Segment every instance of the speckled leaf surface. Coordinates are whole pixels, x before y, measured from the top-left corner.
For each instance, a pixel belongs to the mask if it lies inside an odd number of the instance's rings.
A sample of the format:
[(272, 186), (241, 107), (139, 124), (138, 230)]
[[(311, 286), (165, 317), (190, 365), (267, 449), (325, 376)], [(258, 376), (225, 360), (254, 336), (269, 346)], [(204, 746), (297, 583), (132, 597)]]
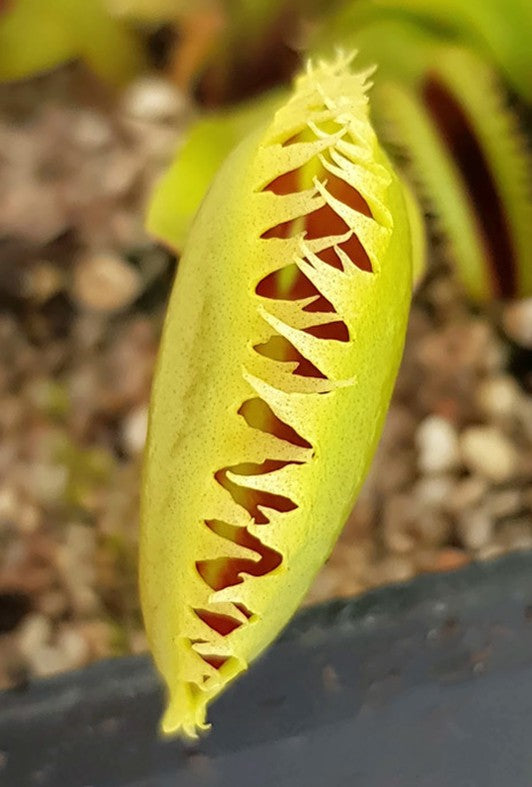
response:
[(369, 124), (366, 76), (351, 72), (345, 60), (311, 69), (298, 79), (293, 96), (266, 127), (245, 140), (226, 161), (212, 185), (192, 227), (171, 298), (153, 390), (144, 479), (141, 539), (141, 596), (148, 635), (155, 661), (167, 684), (170, 699), (162, 730), (191, 735), (206, 725), (206, 706), (272, 641), (293, 614), (316, 573), (329, 554), (363, 480), (379, 436), (402, 351), (411, 289), (411, 240), (403, 191)]

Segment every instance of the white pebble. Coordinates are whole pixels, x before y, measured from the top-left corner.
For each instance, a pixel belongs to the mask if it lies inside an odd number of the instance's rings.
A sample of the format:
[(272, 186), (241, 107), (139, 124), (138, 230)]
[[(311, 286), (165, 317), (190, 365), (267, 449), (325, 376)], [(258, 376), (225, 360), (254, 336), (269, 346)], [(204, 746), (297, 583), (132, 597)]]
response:
[(131, 411), (126, 417), (122, 425), (122, 436), (125, 447), (129, 455), (136, 455), (142, 452), (145, 444), (148, 420), (148, 412), (146, 406), (139, 406)]
[(90, 151), (100, 150), (108, 146), (112, 141), (113, 137), (111, 129), (106, 119), (101, 115), (89, 110), (78, 110), (73, 117), (73, 122), (72, 131), (75, 141), (83, 148)]
[(119, 256), (108, 253), (83, 257), (79, 260), (74, 273), (73, 294), (80, 306), (93, 311), (104, 312), (110, 312), (122, 309), (131, 304), (139, 294), (141, 286), (140, 276), (136, 270)]
[(0, 518), (5, 520), (15, 518), (18, 511), (19, 501), (19, 497), (14, 488), (8, 487), (2, 487), (0, 490)]
[(398, 494), (390, 497), (385, 501), (384, 506), (382, 525), (382, 534), (384, 543), (387, 549), (394, 553), (403, 554), (410, 552), (416, 545), (416, 535), (414, 526), (415, 520), (415, 501), (410, 495)]
[(41, 303), (44, 303), (61, 290), (63, 283), (63, 277), (62, 273), (56, 266), (45, 260), (38, 260), (26, 271), (25, 280), (25, 288), (27, 295)]
[(3, 188), (2, 199), (0, 206), (0, 213), (2, 220), (2, 234), (7, 237), (11, 235), (24, 238), (26, 242), (33, 243), (39, 246), (44, 246), (62, 234), (69, 227), (69, 218), (63, 200), (58, 199), (55, 193), (48, 184), (42, 184), (28, 178), (21, 177), (18, 182), (2, 184)]
[(28, 658), (31, 668), (36, 677), (50, 677), (58, 674), (68, 669), (70, 667), (61, 653), (57, 648), (50, 645), (43, 645), (35, 650)]
[(414, 488), (414, 495), (422, 507), (431, 508), (443, 508), (449, 497), (455, 487), (455, 483), (454, 479), (448, 476), (428, 476), (420, 479), (416, 484)]
[(138, 119), (152, 121), (161, 121), (172, 120), (182, 114), (186, 106), (183, 94), (168, 81), (159, 77), (148, 76), (138, 80), (128, 87), (123, 97), (122, 106), (125, 114)]
[(501, 483), (510, 479), (517, 470), (518, 462), (517, 452), (512, 444), (498, 429), (488, 426), (470, 427), (461, 434), (460, 445), (463, 462), (471, 471), (479, 473), (492, 482)]
[(145, 653), (148, 649), (148, 643), (146, 635), (144, 631), (139, 630), (132, 632), (129, 638), (129, 643), (130, 649), (132, 653)]
[(455, 430), (447, 420), (439, 416), (428, 416), (419, 426), (416, 437), (418, 449), (418, 465), (423, 474), (435, 474), (455, 469), (459, 462), (458, 440)]
[(56, 646), (68, 668), (76, 668), (82, 666), (87, 660), (89, 656), (89, 649), (88, 644), (84, 637), (73, 627), (63, 627), (57, 636)]
[(57, 590), (51, 590), (41, 594), (37, 601), (39, 610), (48, 618), (60, 618), (67, 610), (67, 600), (64, 594)]
[(497, 377), (487, 379), (481, 383), (477, 391), (477, 399), (479, 406), (487, 417), (494, 420), (501, 419), (507, 419), (516, 416), (520, 400), (520, 392), (517, 384), (513, 378), (507, 375), (501, 375)]
[(420, 540), (423, 545), (434, 546), (443, 546), (448, 540), (451, 534), (451, 524), (449, 518), (439, 511), (427, 509), (425, 512), (421, 512), (416, 524), (416, 528), (419, 535)]
[(55, 675), (70, 669), (74, 669), (80, 667), (86, 663), (89, 657), (89, 648), (87, 642), (75, 629), (65, 627), (59, 633), (55, 644), (42, 644), (34, 649), (27, 657), (34, 674), (39, 677), (47, 677)]
[(142, 170), (142, 163), (135, 153), (123, 151), (115, 154), (107, 164), (104, 170), (101, 174), (100, 185), (101, 191), (105, 196), (118, 200), (128, 194), (134, 186)]
[(34, 652), (46, 644), (50, 638), (51, 634), (51, 625), (48, 619), (43, 615), (39, 613), (33, 613), (25, 617), (17, 632), (17, 639), (18, 649), (21, 655), (27, 659), (31, 658)]
[(459, 537), (463, 545), (470, 549), (477, 550), (483, 548), (489, 544), (493, 536), (493, 522), (487, 511), (481, 508), (464, 512), (459, 516), (457, 527)]
[(496, 519), (517, 515), (523, 507), (523, 498), (520, 489), (515, 488), (494, 492), (487, 497), (486, 505), (491, 515)]
[(383, 558), (381, 562), (374, 567), (373, 582), (376, 585), (400, 582), (406, 581), (412, 577), (415, 572), (414, 566), (411, 559), (405, 556), (394, 555), (390, 555)]
[(503, 317), (503, 322), (505, 330), (509, 337), (522, 346), (528, 348), (532, 348), (532, 298), (514, 301), (506, 307)]

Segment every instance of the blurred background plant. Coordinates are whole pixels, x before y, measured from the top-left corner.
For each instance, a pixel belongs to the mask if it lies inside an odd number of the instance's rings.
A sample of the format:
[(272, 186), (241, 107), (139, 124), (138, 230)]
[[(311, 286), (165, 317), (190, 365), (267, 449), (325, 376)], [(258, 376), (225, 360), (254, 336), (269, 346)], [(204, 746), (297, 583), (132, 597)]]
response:
[(460, 3), (448, 0), (188, 0), (5, 0), (0, 5), (0, 431), (0, 686), (86, 664), (91, 659), (145, 648), (136, 591), (137, 495), (151, 375), (169, 286), (188, 225), (218, 165), (232, 146), (276, 107), (295, 68), (308, 56), (329, 55), (334, 48), (358, 49), (357, 65), (378, 65), (371, 97), (376, 128), (426, 211), (429, 237), (428, 269), (415, 298), (404, 362), (377, 459), (337, 550), (316, 581), (308, 601), (350, 594), (426, 571), (443, 570), (519, 548), (532, 548), (532, 309), (530, 115), (532, 95), (532, 6), (525, 0)]

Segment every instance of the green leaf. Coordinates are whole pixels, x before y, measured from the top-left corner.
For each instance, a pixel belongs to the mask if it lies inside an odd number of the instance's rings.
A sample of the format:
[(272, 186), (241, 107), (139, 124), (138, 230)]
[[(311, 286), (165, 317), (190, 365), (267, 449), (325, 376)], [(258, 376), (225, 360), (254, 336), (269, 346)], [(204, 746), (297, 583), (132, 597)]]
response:
[[(429, 208), (436, 216), (461, 278), (470, 296), (478, 300), (500, 297), (526, 296), (532, 294), (532, 269), (529, 262), (532, 220), (532, 205), (529, 188), (532, 163), (516, 117), (506, 104), (505, 94), (492, 68), (475, 53), (431, 33), (409, 18), (385, 15), (343, 35), (344, 46), (358, 46), (361, 64), (378, 63), (373, 94), (373, 118), (383, 140), (396, 153), (407, 159), (409, 174)], [(341, 28), (350, 31), (347, 17), (341, 16), (319, 35), (315, 45), (318, 52), (328, 53)]]
[(473, 49), (500, 68), (514, 89), (528, 102), (532, 102), (532, 3), (528, 0), (462, 0), (376, 0), (373, 4), (378, 14), (383, 15), (390, 11), (407, 14), (412, 21), (438, 29)]
[(122, 23), (111, 16), (102, 0), (21, 0), (14, 0), (0, 19), (0, 81), (7, 81), (21, 79), (52, 68), (70, 59), (81, 58), (100, 76), (114, 84), (120, 84), (129, 79), (146, 66), (144, 51), (138, 37)]
[(265, 95), (232, 109), (213, 112), (199, 119), (189, 130), (184, 144), (171, 167), (156, 186), (148, 209), (147, 228), (150, 233), (175, 250), (181, 250), (191, 222), (201, 203), (217, 170), (230, 151), (249, 133), (270, 118), (287, 93), (280, 90)]

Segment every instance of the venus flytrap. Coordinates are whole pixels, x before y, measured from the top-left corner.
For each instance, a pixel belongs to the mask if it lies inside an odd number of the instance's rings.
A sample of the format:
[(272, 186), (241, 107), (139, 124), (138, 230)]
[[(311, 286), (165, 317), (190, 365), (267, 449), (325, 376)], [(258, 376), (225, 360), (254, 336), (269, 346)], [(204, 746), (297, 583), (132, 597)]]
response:
[[(505, 92), (492, 68), (476, 54), (442, 35), (438, 36), (398, 9), (383, 10), (374, 3), (360, 2), (331, 15), (318, 31), (311, 46), (313, 52), (328, 56), (340, 45), (360, 48), (359, 60), (363, 65), (378, 64), (372, 103), (373, 119), (382, 139), (402, 164), (407, 159), (407, 172), (423, 202), (435, 216), (435, 222), (468, 295), (479, 302), (502, 297), (526, 297), (532, 293), (532, 267), (527, 254), (531, 244), (532, 204), (529, 185), (532, 180), (532, 160), (515, 114), (508, 106)], [(199, 120), (155, 196), (149, 222), (152, 232), (180, 247), (195, 210), (225, 152), (272, 108), (269, 96)], [(176, 220), (164, 220), (168, 213), (166, 189), (174, 193)], [(418, 228), (415, 238), (424, 238), (420, 222), (411, 223)], [(195, 168), (202, 174), (197, 180), (190, 178)]]
[[(147, 215), (147, 229), (151, 234), (173, 250), (178, 252), (183, 248), (190, 225), (215, 174), (226, 156), (244, 137), (264, 122), (289, 96), (288, 90), (283, 87), (249, 101), (243, 102), (234, 108), (208, 113), (196, 121), (188, 132), (185, 142), (168, 170), (162, 177), (153, 192)], [(420, 282), (426, 270), (427, 258), (426, 232), (418, 199), (408, 180), (403, 175), (401, 179), (406, 204), (408, 209), (412, 239), (413, 269), (413, 282), (415, 286)]]
[(148, 210), (147, 228), (150, 233), (175, 250), (180, 251), (183, 247), (189, 227), (215, 174), (230, 151), (246, 136), (264, 123), (288, 96), (288, 90), (279, 89), (233, 108), (208, 113), (197, 120), (188, 131), (185, 141), (167, 172), (162, 176), (153, 193)]
[(435, 36), (406, 18), (382, 15), (370, 22), (364, 15), (362, 24), (355, 5), (349, 12), (336, 16), (327, 29), (321, 31), (314, 45), (320, 54), (331, 51), (343, 31), (351, 29), (357, 31), (347, 36), (347, 42), (359, 46), (361, 63), (379, 63), (372, 103), (374, 121), (384, 141), (408, 159), (410, 173), (426, 203), (433, 212), (461, 279), (471, 297), (479, 301), (502, 297), (522, 297), (532, 294), (532, 267), (528, 258), (532, 237), (532, 201), (530, 195), (532, 162), (516, 117), (507, 105), (503, 88), (492, 69), (475, 53)]
[(530, 263), (530, 249), (532, 245), (532, 203), (530, 192), (531, 161), (515, 117), (506, 107), (493, 72), (481, 61), (468, 51), (442, 47), (438, 52), (438, 65), (414, 94), (393, 81), (383, 85), (379, 102), (384, 120), (381, 127), (389, 142), (408, 156), (412, 178), (434, 212), (442, 237), (449, 247), (450, 256), (470, 297), (479, 301), (530, 296), (532, 292), (532, 267)]
[(193, 737), (206, 726), (206, 706), (268, 646), (293, 614), (338, 536), (369, 466), (388, 405), (403, 346), (412, 282), (412, 244), (403, 189), (377, 140), (368, 117), (367, 74), (352, 72), (345, 58), (332, 64), (320, 63), (298, 78), (292, 95), (263, 127), (246, 138), (229, 156), (215, 178), (191, 227), (169, 306), (153, 388), (143, 487), (140, 563), (142, 605), (151, 650), (168, 687), (169, 703), (162, 722), (163, 731)]
[(363, 0), (359, 3), (349, 3), (356, 15), (362, 14), (367, 22), (370, 14), (374, 19), (392, 15), (433, 31), (438, 30), (441, 36), (461, 43), (495, 64), (502, 71), (514, 90), (527, 102), (532, 102), (532, 3), (526, 0), (432, 0)]

